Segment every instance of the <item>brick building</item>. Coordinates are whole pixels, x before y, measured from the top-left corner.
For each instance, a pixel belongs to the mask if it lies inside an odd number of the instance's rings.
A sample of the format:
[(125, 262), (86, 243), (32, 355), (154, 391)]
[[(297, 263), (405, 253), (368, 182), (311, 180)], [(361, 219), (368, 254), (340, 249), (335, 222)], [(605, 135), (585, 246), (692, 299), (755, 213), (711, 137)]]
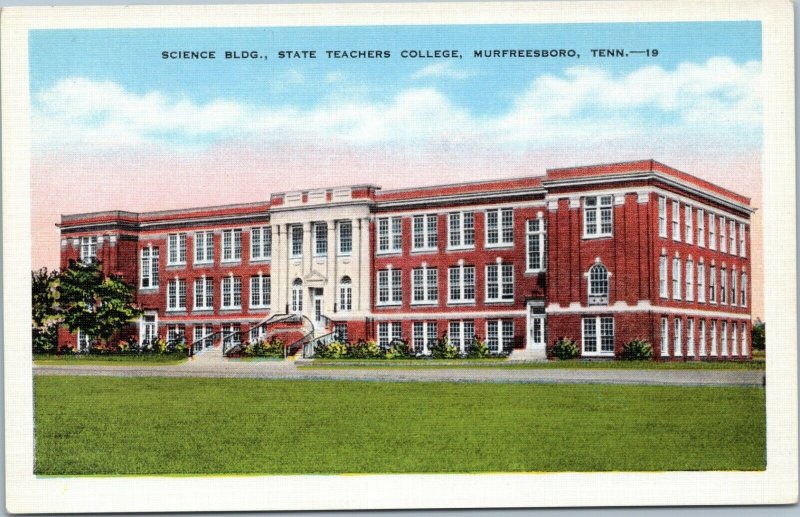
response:
[[(316, 335), (334, 334), (341, 339), (373, 339), (384, 345), (396, 338), (406, 338), (417, 351), (426, 354), (431, 341), (446, 333), (454, 344), (464, 350), (474, 333), (486, 340), (491, 351), (532, 358), (541, 357), (561, 336), (575, 339), (585, 357), (614, 357), (628, 341), (638, 337), (652, 343), (657, 357), (691, 359), (750, 358), (750, 199), (649, 159), (635, 162), (549, 170), (542, 176), (386, 191), (371, 185), (275, 193), (267, 202), (142, 213), (116, 211), (61, 216), (61, 267), (71, 260), (100, 259), (106, 272), (119, 274), (136, 287), (137, 302), (146, 313), (134, 330), (142, 342), (156, 335), (171, 339), (183, 333), (197, 351), (217, 345), (216, 339), (247, 339), (270, 332), (269, 323), (284, 314), (303, 314)], [(60, 346), (87, 347), (92, 338), (60, 331)]]

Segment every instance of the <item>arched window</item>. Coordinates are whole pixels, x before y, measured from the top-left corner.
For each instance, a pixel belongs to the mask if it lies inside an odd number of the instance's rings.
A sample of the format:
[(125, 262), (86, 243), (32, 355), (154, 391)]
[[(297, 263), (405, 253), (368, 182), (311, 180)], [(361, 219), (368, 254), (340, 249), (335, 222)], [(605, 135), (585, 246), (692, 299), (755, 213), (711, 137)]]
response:
[(291, 311), (296, 314), (302, 313), (303, 309), (303, 284), (302, 279), (298, 278), (293, 281), (292, 290)]
[(340, 280), (339, 295), (339, 311), (348, 311), (352, 310), (352, 284), (351, 280), (349, 276), (345, 276)]
[(607, 269), (603, 264), (597, 263), (590, 268), (588, 278), (589, 276), (589, 291), (588, 295), (590, 305), (597, 305), (608, 304), (609, 282), (608, 280), (609, 274)]

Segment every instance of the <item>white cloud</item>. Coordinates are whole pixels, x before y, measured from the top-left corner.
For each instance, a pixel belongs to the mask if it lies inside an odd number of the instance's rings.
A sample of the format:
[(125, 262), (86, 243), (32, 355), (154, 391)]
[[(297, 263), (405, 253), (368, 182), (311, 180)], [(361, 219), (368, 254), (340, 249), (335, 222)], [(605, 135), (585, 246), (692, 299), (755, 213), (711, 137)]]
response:
[(713, 58), (702, 64), (685, 63), (672, 70), (650, 65), (623, 75), (614, 75), (604, 70), (585, 66), (569, 68), (562, 74), (536, 76), (505, 112), (493, 116), (477, 115), (455, 104), (436, 88), (413, 88), (400, 91), (384, 102), (357, 100), (357, 95), (307, 108), (292, 106), (258, 106), (220, 99), (201, 104), (186, 98), (170, 98), (159, 92), (135, 93), (116, 83), (79, 78), (65, 79), (34, 96), (33, 124), (35, 145), (38, 149), (71, 148), (92, 149), (134, 148), (151, 145), (175, 149), (197, 149), (219, 140), (242, 139), (269, 142), (343, 142), (353, 145), (406, 145), (422, 142), (426, 145), (505, 146), (509, 148), (530, 149), (567, 145), (589, 145), (625, 141), (709, 141), (758, 144), (761, 127), (760, 63), (752, 62), (738, 64), (726, 58)]
[(464, 68), (456, 68), (453, 61), (441, 61), (426, 66), (418, 70), (412, 75), (412, 79), (416, 80), (429, 77), (462, 80), (466, 79), (475, 75), (473, 71), (462, 69)]

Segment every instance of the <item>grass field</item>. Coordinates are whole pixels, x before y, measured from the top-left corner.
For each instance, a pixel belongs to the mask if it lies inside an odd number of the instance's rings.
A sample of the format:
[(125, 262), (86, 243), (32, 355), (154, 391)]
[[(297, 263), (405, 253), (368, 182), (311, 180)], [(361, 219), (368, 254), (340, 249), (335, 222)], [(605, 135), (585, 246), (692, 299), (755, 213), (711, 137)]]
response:
[(661, 387), (650, 386), (284, 381), (244, 379), (83, 377), (35, 376), (36, 474), (43, 475), (380, 473), (540, 471), (760, 470), (765, 468), (765, 400), (762, 388)]
[(310, 363), (297, 366), (305, 368), (362, 368), (381, 369), (404, 368), (499, 368), (522, 369), (664, 369), (672, 370), (677, 369), (748, 369), (763, 370), (766, 362), (754, 358), (753, 361), (678, 361), (672, 362), (644, 361), (600, 360), (555, 360), (544, 362), (516, 363), (501, 359), (477, 360), (471, 359), (449, 360), (420, 359), (402, 360), (390, 360), (372, 359), (368, 360), (338, 359), (333, 360), (317, 359)]
[(69, 354), (57, 356), (52, 354), (34, 354), (33, 359), (35, 364), (40, 365), (71, 365), (75, 364), (90, 365), (125, 365), (158, 366), (179, 364), (188, 360), (185, 354), (141, 355), (101, 355)]

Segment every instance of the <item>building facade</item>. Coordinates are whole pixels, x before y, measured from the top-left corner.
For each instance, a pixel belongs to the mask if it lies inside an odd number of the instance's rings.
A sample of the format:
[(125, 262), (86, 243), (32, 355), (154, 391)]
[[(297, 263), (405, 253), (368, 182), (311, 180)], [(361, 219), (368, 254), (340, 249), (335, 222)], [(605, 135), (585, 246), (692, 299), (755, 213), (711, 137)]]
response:
[[(539, 359), (562, 337), (574, 339), (584, 357), (617, 357), (626, 343), (637, 338), (651, 342), (656, 356), (663, 359), (746, 359), (750, 357), (750, 217), (753, 211), (746, 197), (654, 161), (644, 161), (549, 170), (541, 176), (385, 191), (370, 185), (275, 193), (266, 202), (146, 213), (104, 212), (61, 216), (61, 267), (73, 260), (100, 260), (105, 272), (121, 275), (136, 288), (138, 305), (146, 312), (135, 328), (140, 340), (184, 334), (190, 343), (221, 332), (250, 329), (257, 335), (260, 322), (280, 314), (303, 314), (320, 333), (330, 330), (343, 340), (372, 339), (384, 346), (396, 338), (407, 339), (417, 353), (426, 353), (433, 340), (445, 335), (464, 351), (475, 334), (485, 340), (492, 352)], [(60, 331), (60, 346), (86, 348), (91, 337)]]

